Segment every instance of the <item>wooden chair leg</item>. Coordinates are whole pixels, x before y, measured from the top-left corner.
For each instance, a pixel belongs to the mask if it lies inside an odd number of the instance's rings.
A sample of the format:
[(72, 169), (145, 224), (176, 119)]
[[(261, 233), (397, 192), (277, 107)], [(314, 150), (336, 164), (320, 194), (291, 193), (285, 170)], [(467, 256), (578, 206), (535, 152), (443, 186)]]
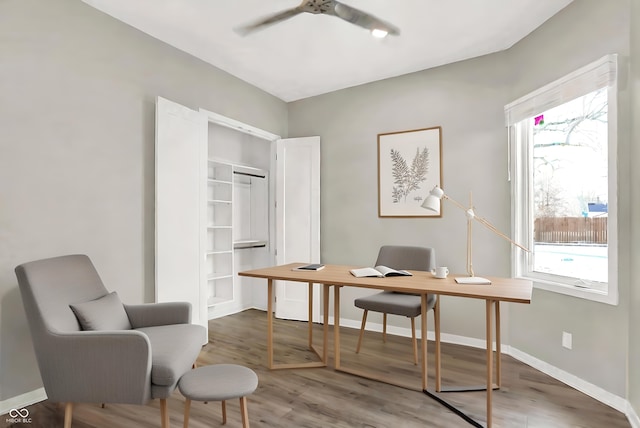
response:
[(170, 425), (168, 407), (167, 400), (165, 399), (160, 399), (161, 422), (161, 427), (164, 428), (170, 428)]
[(357, 353), (359, 353), (365, 329), (366, 322), (367, 318), (368, 310), (364, 310), (361, 326), (360, 333), (357, 345), (356, 352)]
[(185, 402), (184, 413), (184, 417), (183, 428), (188, 428), (189, 424), (190, 412), (191, 400), (186, 398)]
[(386, 343), (387, 325), (387, 313), (383, 313), (383, 342)]
[(222, 407), (222, 424), (226, 424), (227, 420), (226, 411), (226, 401), (224, 400), (223, 399), (221, 403)]
[(243, 396), (244, 397), (240, 397), (240, 406), (242, 418), (242, 424), (243, 428), (249, 428), (248, 408), (247, 405), (247, 398)]
[(413, 347), (414, 360), (414, 364), (417, 365), (418, 363), (418, 358), (417, 341), (416, 336), (415, 321), (415, 317), (412, 317), (411, 320), (412, 341)]
[(70, 403), (66, 403), (65, 407), (64, 420), (64, 428), (71, 428), (72, 421), (73, 407), (73, 403), (68, 402)]

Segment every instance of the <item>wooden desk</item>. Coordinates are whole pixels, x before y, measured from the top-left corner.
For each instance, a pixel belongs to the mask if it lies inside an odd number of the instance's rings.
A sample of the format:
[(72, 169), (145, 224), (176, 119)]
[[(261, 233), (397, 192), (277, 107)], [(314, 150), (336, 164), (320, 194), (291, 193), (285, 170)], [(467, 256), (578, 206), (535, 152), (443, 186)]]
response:
[[(308, 367), (310, 364), (274, 366), (273, 361), (273, 280), (295, 281), (308, 283), (310, 290), (314, 283), (323, 284), (324, 332), (322, 361), (314, 366), (325, 366), (327, 361), (328, 327), (328, 305), (329, 287), (334, 286), (334, 369), (378, 380), (382, 380), (373, 374), (342, 368), (340, 364), (340, 287), (349, 286), (418, 294), (422, 295), (421, 332), (421, 353), (422, 391), (427, 392), (427, 349), (426, 306), (427, 294), (455, 296), (486, 300), (486, 402), (487, 428), (492, 426), (492, 391), (494, 386), (493, 335), (495, 322), (496, 359), (495, 384), (499, 388), (501, 383), (500, 368), (500, 302), (530, 303), (532, 294), (532, 281), (506, 278), (487, 277), (493, 283), (489, 285), (456, 284), (453, 274), (445, 279), (437, 279), (427, 272), (412, 271), (412, 277), (356, 278), (348, 270), (362, 266), (327, 265), (321, 271), (295, 271), (291, 269), (305, 263), (294, 263), (285, 265), (240, 272), (240, 276), (263, 278), (268, 279), (268, 330), (267, 341), (269, 368)], [(440, 392), (440, 363), (437, 357), (436, 366), (436, 391)], [(309, 327), (309, 342), (311, 347), (311, 327)], [(311, 302), (308, 309), (311, 313)], [(406, 388), (407, 385), (397, 385)], [(309, 313), (309, 320), (313, 319)], [(435, 355), (439, 355), (438, 348)]]

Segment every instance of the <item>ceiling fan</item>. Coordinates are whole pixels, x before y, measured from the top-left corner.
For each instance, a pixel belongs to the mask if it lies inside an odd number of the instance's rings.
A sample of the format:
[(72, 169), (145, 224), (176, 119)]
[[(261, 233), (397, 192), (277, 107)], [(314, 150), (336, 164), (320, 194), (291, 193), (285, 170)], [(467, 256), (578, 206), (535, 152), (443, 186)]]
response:
[(284, 21), (302, 13), (321, 14), (334, 16), (343, 20), (371, 31), (374, 36), (380, 37), (384, 37), (389, 34), (394, 35), (400, 35), (399, 29), (393, 25), (365, 12), (342, 3), (336, 0), (303, 0), (301, 4), (294, 8), (289, 9), (236, 29), (239, 34), (246, 35), (253, 32)]

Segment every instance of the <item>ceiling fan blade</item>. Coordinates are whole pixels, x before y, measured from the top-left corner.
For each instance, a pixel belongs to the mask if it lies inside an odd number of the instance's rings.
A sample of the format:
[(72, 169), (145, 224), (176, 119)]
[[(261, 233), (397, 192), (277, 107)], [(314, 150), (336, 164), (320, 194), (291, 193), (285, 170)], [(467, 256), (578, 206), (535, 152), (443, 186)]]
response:
[(336, 16), (353, 24), (371, 31), (376, 30), (382, 30), (392, 35), (399, 35), (400, 31), (397, 27), (374, 16), (365, 12), (334, 0), (334, 11)]
[(284, 21), (303, 12), (303, 11), (300, 7), (296, 7), (276, 14), (272, 16), (265, 18), (251, 24), (240, 27), (235, 28), (235, 31), (243, 36), (258, 30), (263, 29), (274, 24)]

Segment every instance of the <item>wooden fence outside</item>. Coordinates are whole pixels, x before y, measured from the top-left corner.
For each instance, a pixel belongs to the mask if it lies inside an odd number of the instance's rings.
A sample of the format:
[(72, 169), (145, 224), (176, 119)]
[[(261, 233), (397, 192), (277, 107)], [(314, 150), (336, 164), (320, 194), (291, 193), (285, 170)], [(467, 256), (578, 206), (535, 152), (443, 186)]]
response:
[(534, 236), (535, 242), (552, 243), (578, 243), (601, 244), (607, 244), (607, 217), (542, 217), (535, 219), (534, 227)]

